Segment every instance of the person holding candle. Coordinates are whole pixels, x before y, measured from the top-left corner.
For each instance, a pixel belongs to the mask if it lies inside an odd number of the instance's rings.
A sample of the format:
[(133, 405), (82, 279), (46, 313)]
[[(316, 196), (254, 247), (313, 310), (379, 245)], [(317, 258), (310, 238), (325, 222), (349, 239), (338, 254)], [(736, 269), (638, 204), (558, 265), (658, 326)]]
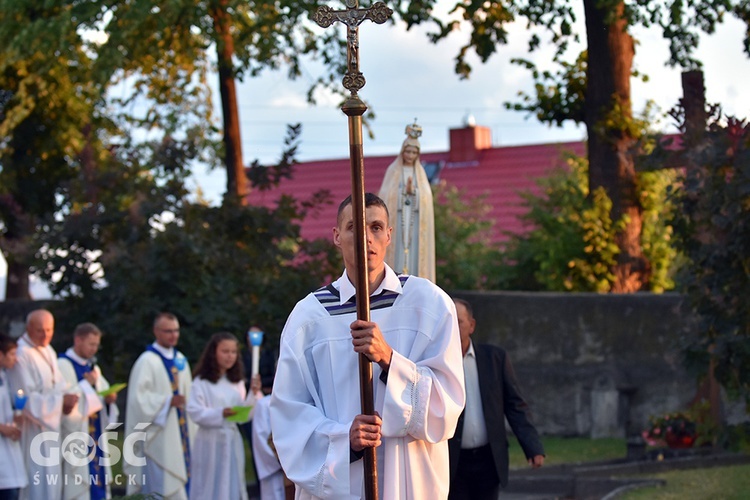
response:
[[(118, 394), (112, 393), (103, 398), (99, 393), (109, 388), (110, 384), (102, 374), (100, 368), (96, 363), (96, 354), (99, 350), (102, 334), (98, 327), (92, 323), (83, 323), (76, 326), (73, 335), (73, 345), (58, 357), (58, 364), (61, 372), (75, 393), (79, 395), (78, 403), (71, 413), (62, 418), (62, 442), (72, 433), (88, 433), (97, 445), (94, 457), (88, 464), (81, 465), (71, 460), (63, 460), (63, 471), (65, 479), (63, 487), (63, 499), (85, 499), (96, 500), (110, 497), (110, 487), (106, 480), (113, 478), (110, 467), (103, 465), (103, 458), (110, 455), (108, 441), (100, 441), (100, 437), (109, 423), (118, 421), (119, 412), (115, 402)], [(74, 451), (73, 447), (61, 451), (65, 454)], [(82, 458), (77, 453), (76, 458)]]
[(28, 486), (21, 492), (21, 498), (59, 500), (62, 495), (62, 469), (60, 461), (45, 461), (38, 458), (55, 456), (61, 443), (50, 439), (34, 439), (46, 432), (58, 433), (61, 429), (61, 417), (70, 413), (78, 401), (78, 395), (66, 393), (69, 385), (61, 373), (57, 364), (57, 353), (50, 344), (54, 334), (54, 316), (47, 309), (37, 309), (28, 314), (26, 324), (26, 331), (18, 341), (17, 363), (9, 373), (10, 386), (13, 391), (23, 390), (28, 399), (24, 408), (24, 417), (22, 425), (21, 449), (25, 451), (25, 463), (29, 481)]
[(132, 475), (133, 481), (128, 480), (127, 495), (156, 494), (167, 499), (186, 499), (189, 492), (191, 448), (195, 427), (185, 412), (185, 405), (192, 383), (190, 367), (184, 355), (176, 349), (180, 334), (180, 323), (173, 313), (163, 312), (157, 315), (153, 324), (155, 340), (137, 359), (130, 373), (126, 411), (126, 438), (136, 432), (145, 432), (145, 440), (134, 440), (134, 455), (145, 458), (145, 465), (123, 461), (124, 474)]
[(191, 499), (218, 499), (235, 500), (248, 498), (245, 480), (245, 459), (243, 441), (236, 422), (227, 419), (237, 414), (236, 407), (254, 406), (257, 399), (262, 397), (260, 376), (256, 373), (252, 379), (250, 391), (246, 394), (243, 364), (239, 354), (239, 343), (233, 333), (221, 332), (213, 335), (204, 349), (194, 372), (194, 380), (187, 404), (187, 411), (190, 417), (198, 426), (194, 442), (191, 466), (191, 486), (189, 494)]
[(22, 452), (20, 445), (21, 431), (20, 426), (21, 410), (19, 402), (24, 396), (22, 391), (18, 398), (15, 393), (11, 393), (7, 378), (7, 371), (13, 368), (16, 362), (17, 342), (6, 334), (0, 333), (0, 500), (16, 500), (19, 496), (20, 489), (25, 487), (28, 483)]

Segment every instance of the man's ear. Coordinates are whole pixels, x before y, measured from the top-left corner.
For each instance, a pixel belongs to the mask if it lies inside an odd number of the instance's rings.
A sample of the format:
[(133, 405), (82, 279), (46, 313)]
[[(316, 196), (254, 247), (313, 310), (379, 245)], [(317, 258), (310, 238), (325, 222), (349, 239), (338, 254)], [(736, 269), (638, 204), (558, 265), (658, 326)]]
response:
[(333, 242), (335, 246), (340, 248), (340, 233), (338, 227), (334, 227), (332, 228), (333, 234)]
[(392, 226), (388, 226), (387, 237), (387, 241), (386, 246), (390, 245), (391, 241), (391, 237), (393, 228)]

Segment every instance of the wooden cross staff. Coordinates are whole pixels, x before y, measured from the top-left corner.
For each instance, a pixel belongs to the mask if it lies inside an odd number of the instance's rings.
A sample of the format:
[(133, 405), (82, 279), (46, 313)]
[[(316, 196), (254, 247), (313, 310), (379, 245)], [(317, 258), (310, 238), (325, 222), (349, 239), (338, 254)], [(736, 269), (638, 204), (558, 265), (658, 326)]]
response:
[[(342, 82), (344, 87), (351, 92), (341, 110), (348, 116), (352, 191), (352, 204), (354, 224), (355, 252), (357, 263), (356, 297), (357, 319), (370, 321), (369, 300), (369, 284), (367, 270), (364, 173), (362, 137), (362, 117), (367, 108), (357, 94), (365, 84), (365, 78), (359, 70), (359, 49), (358, 26), (367, 19), (382, 25), (394, 12), (381, 1), (365, 9), (358, 7), (358, 0), (345, 0), (346, 10), (336, 11), (326, 6), (321, 6), (311, 17), (320, 27), (327, 28), (337, 21), (347, 25), (347, 71)], [(373, 382), (371, 361), (364, 355), (359, 354), (359, 365), (360, 391), (362, 414), (375, 415), (373, 396)], [(365, 448), (364, 455), (365, 496), (367, 500), (378, 500), (377, 470), (375, 448)]]

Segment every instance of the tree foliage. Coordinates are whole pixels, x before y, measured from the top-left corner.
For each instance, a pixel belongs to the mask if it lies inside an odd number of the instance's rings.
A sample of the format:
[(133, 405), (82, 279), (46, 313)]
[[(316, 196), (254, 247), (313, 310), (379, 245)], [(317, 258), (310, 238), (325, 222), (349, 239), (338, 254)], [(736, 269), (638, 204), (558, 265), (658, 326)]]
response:
[[(38, 251), (31, 238), (41, 220), (79, 210), (75, 205), (97, 204), (99, 199), (73, 198), (72, 194), (90, 195), (90, 189), (74, 191), (68, 184), (92, 180), (95, 170), (107, 171), (117, 167), (110, 152), (127, 147), (129, 154), (145, 158), (153, 153), (153, 143), (164, 142), (163, 154), (175, 153), (166, 144), (189, 146), (192, 161), (217, 166), (221, 157), (226, 166), (229, 196), (241, 200), (247, 190), (237, 186), (247, 181), (240, 147), (239, 122), (234, 84), (237, 78), (256, 75), (265, 68), (287, 67), (291, 78), (299, 75), (301, 58), (321, 50), (332, 73), (341, 67), (340, 33), (317, 39), (304, 20), (315, 4), (290, 0), (282, 2), (223, 0), (198, 2), (95, 0), (52, 2), (5, 0), (0, 2), (0, 86), (4, 104), (0, 122), (0, 248), (9, 264), (7, 297), (28, 297), (28, 260)], [(209, 81), (212, 74), (219, 74), (223, 127), (217, 126)]]
[(570, 170), (558, 170), (548, 177), (537, 180), (537, 184), (543, 189), (539, 196), (529, 192), (522, 194), (528, 211), (522, 218), (529, 229), (528, 233), (521, 235), (510, 235), (504, 255), (503, 288), (526, 290), (570, 291), (587, 291), (606, 292), (610, 290), (615, 278), (612, 270), (616, 262), (618, 250), (615, 240), (615, 232), (622, 229), (623, 221), (612, 221), (610, 216), (611, 202), (602, 188), (598, 188), (590, 197), (587, 189), (585, 160), (569, 155), (566, 161)]
[[(267, 333), (267, 346), (274, 347), (284, 323), (295, 302), (341, 270), (341, 259), (330, 241), (304, 241), (300, 236), (300, 223), (308, 211), (331, 201), (325, 193), (314, 193), (305, 201), (282, 196), (274, 208), (256, 207), (227, 202), (217, 207), (187, 200), (183, 181), (186, 170), (175, 165), (185, 165), (191, 154), (189, 146), (175, 141), (152, 143), (152, 154), (139, 159), (125, 153), (112, 159), (119, 167), (93, 179), (102, 192), (98, 202), (81, 205), (62, 219), (48, 221), (39, 243), (38, 270), (64, 300), (55, 311), (61, 331), (69, 331), (82, 318), (92, 321), (108, 333), (102, 355), (120, 379), (126, 376), (133, 360), (152, 339), (151, 321), (160, 310), (176, 313), (182, 325), (181, 349), (194, 361), (210, 335), (221, 330), (241, 335), (253, 324), (261, 325)], [(293, 150), (299, 129), (291, 129), (287, 142)], [(290, 171), (295, 157), (284, 154), (291, 164), (276, 166), (279, 171)], [(149, 170), (138, 169), (149, 164)]]
[[(434, 1), (400, 1), (399, 9), (409, 26), (429, 20), (436, 24), (438, 30), (430, 35), (436, 43), (468, 23), (471, 34), (456, 56), (456, 72), (467, 79), (472, 71), (467, 58), (473, 50), (483, 63), (508, 42), (509, 25), (523, 17), (529, 28), (529, 51), (534, 52), (543, 42), (540, 33), (546, 34), (555, 49), (553, 62), (561, 66), (559, 71), (540, 70), (527, 58), (513, 61), (531, 70), (535, 81), (534, 91), (528, 94), (521, 93), (522, 103), (508, 104), (510, 108), (532, 112), (543, 122), (559, 125), (570, 119), (586, 124), (588, 135), (589, 184), (592, 195), (602, 186), (612, 203), (611, 219), (624, 221), (625, 226), (617, 235), (618, 254), (613, 291), (635, 291), (648, 286), (651, 266), (646, 258), (640, 241), (643, 211), (638, 195), (634, 158), (638, 127), (633, 121), (631, 105), (630, 86), (636, 44), (629, 31), (632, 26), (659, 27), (670, 42), (669, 64), (693, 69), (701, 64), (692, 56), (701, 32), (712, 33), (725, 15), (732, 14), (750, 23), (749, 9), (746, 0), (714, 0), (706, 2), (685, 2), (678, 0), (627, 2), (620, 0), (581, 0), (582, 9), (576, 9), (573, 0), (530, 0), (474, 2), (458, 1), (449, 14), (456, 16), (450, 20), (440, 19), (433, 14)], [(579, 12), (584, 12), (586, 31), (586, 48), (570, 63), (568, 51), (570, 41), (581, 41), (581, 34), (574, 30)], [(745, 40), (745, 49), (750, 55), (750, 29)]]
[[(510, 234), (503, 253), (499, 279), (501, 288), (519, 290), (604, 292), (611, 291), (616, 279), (614, 273), (619, 249), (616, 243), (616, 234), (624, 228), (624, 220), (611, 220), (611, 202), (602, 188), (598, 188), (592, 193), (588, 192), (586, 159), (572, 155), (566, 155), (567, 168), (555, 171), (549, 176), (537, 180), (541, 193), (524, 192), (523, 199), (528, 211), (522, 218), (529, 231), (520, 235)], [(651, 289), (659, 292), (674, 288), (673, 276), (677, 253), (670, 239), (672, 228), (667, 222), (673, 209), (667, 198), (667, 193), (677, 174), (673, 171), (658, 171), (639, 174), (639, 190), (644, 211), (643, 247), (648, 259), (655, 267), (652, 272)]]
[(485, 219), (491, 208), (482, 197), (465, 200), (465, 193), (454, 186), (442, 182), (434, 188), (434, 199), (436, 270), (437, 284), (448, 290), (471, 290), (494, 289), (493, 275), (500, 254), (492, 242), (494, 222)]
[(78, 175), (85, 161), (93, 161), (100, 142), (99, 130), (106, 131), (110, 124), (108, 119), (96, 110), (101, 97), (100, 88), (94, 83), (91, 72), (91, 59), (85, 43), (74, 29), (73, 9), (36, 2), (4, 1), (0, 7), (0, 87), (6, 97), (0, 122), (0, 248), (8, 263), (8, 284), (5, 295), (10, 298), (28, 298), (28, 267), (35, 250), (31, 244), (31, 238), (40, 219), (56, 212), (60, 184)]
[(707, 373), (710, 359), (716, 360), (715, 375), (719, 382), (734, 394), (743, 397), (750, 407), (750, 307), (747, 298), (750, 293), (750, 126), (746, 121), (733, 118), (720, 121), (715, 118), (699, 143), (685, 150), (686, 166), (684, 177), (675, 194), (679, 209), (675, 214), (676, 238), (689, 263), (681, 280), (686, 290), (690, 306), (699, 318), (699, 335), (697, 339), (686, 339), (685, 351), (691, 364), (702, 374)]

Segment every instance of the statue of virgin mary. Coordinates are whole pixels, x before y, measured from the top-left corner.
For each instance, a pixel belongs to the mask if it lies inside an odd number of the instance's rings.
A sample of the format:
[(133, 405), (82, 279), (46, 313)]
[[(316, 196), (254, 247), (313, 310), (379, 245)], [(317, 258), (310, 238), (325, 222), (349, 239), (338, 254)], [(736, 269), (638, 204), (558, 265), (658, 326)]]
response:
[(407, 138), (403, 142), (400, 153), (387, 169), (378, 195), (385, 201), (390, 213), (389, 224), (392, 228), (392, 241), (387, 251), (386, 262), (397, 273), (410, 274), (422, 277), (435, 283), (435, 248), (433, 198), (430, 184), (424, 169), (419, 160), (420, 146), (418, 139), (421, 135), (423, 129), (415, 123), (406, 127)]

